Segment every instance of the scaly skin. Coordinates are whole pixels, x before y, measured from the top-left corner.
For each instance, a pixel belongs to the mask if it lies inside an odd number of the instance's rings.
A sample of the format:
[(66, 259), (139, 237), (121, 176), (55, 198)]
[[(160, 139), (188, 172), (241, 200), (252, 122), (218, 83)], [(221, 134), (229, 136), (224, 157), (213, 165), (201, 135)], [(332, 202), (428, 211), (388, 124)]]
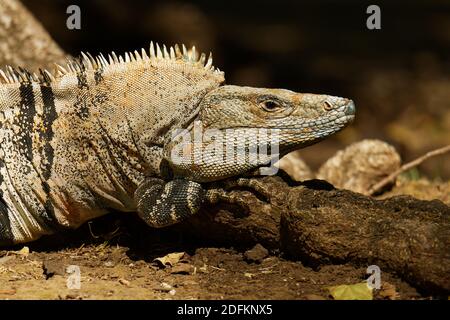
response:
[[(126, 54), (124, 58), (113, 55), (107, 60), (102, 56), (94, 58), (84, 55), (80, 61), (73, 61), (65, 68), (58, 66), (55, 76), (45, 70), (40, 77), (10, 68), (0, 74), (3, 79), (0, 89), (0, 245), (30, 241), (64, 228), (75, 228), (86, 221), (106, 213), (111, 209), (127, 212), (136, 211), (150, 226), (161, 227), (175, 223), (197, 212), (205, 201), (216, 202), (220, 194), (211, 187), (211, 182), (242, 175), (269, 163), (275, 158), (294, 150), (317, 142), (341, 129), (353, 119), (355, 110), (352, 100), (324, 95), (302, 94), (280, 89), (266, 89), (224, 85), (224, 75), (202, 54), (199, 58), (194, 48), (189, 51), (156, 46), (152, 44), (149, 52)], [(211, 154), (212, 141), (235, 150), (243, 147), (246, 152), (237, 152), (235, 156), (228, 158), (222, 153)], [(270, 152), (266, 155), (259, 151), (272, 142)], [(211, 141), (211, 132), (216, 137)]]

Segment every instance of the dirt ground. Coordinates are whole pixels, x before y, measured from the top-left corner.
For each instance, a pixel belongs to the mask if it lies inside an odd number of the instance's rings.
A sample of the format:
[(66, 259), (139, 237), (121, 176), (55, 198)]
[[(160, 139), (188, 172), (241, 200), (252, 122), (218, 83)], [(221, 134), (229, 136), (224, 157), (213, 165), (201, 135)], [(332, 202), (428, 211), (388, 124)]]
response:
[[(332, 299), (328, 290), (330, 286), (361, 283), (368, 277), (365, 269), (347, 264), (322, 266), (316, 269), (306, 267), (299, 261), (290, 261), (280, 252), (270, 252), (258, 245), (254, 248), (225, 248), (187, 238), (177, 233), (150, 229), (135, 216), (113, 213), (84, 225), (78, 230), (59, 235), (45, 237), (27, 246), (18, 246), (0, 250), (0, 299)], [(433, 297), (423, 295), (412, 286), (391, 273), (381, 272), (382, 288), (375, 291), (374, 299), (428, 299)], [(448, 203), (448, 185), (417, 181), (408, 183), (402, 182), (390, 194), (396, 194), (400, 190), (420, 198), (427, 197), (431, 194)], [(69, 265), (79, 266), (81, 278), (80, 289), (69, 289), (67, 284), (71, 276), (66, 270)], [(173, 265), (154, 260), (172, 253), (184, 253), (183, 257), (170, 261)]]
[[(152, 262), (155, 253), (149, 252), (132, 253), (129, 248), (105, 243), (94, 244), (45, 252), (41, 251), (32, 252), (26, 257), (2, 251), (3, 259), (10, 258), (0, 265), (0, 299), (329, 299), (327, 286), (360, 283), (366, 278), (365, 269), (345, 265), (327, 266), (317, 270), (305, 267), (300, 262), (288, 261), (276, 255), (271, 255), (258, 262), (250, 262), (246, 260), (243, 253), (233, 249), (205, 247), (191, 248), (183, 261), (172, 267), (161, 267), (159, 263)], [(382, 274), (383, 281), (393, 285), (398, 293), (397, 298), (408, 299), (422, 298), (415, 289), (390, 274)], [(67, 284), (70, 274), (63, 272), (68, 265), (78, 265), (81, 272), (81, 289), (68, 289)], [(176, 246), (161, 247), (162, 252), (177, 252), (181, 249)]]

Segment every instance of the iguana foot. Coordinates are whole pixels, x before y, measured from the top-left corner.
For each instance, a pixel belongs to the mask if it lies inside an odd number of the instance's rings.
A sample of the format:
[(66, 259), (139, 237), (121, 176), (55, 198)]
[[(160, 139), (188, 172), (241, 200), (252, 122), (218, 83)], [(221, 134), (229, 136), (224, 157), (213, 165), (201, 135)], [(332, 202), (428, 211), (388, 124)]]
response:
[(245, 178), (231, 179), (224, 182), (224, 186), (225, 190), (229, 190), (235, 188), (246, 188), (251, 189), (255, 193), (261, 196), (268, 202), (271, 197), (273, 190), (271, 190), (271, 186), (265, 183), (260, 179), (254, 177), (252, 178)]
[(137, 211), (139, 215), (148, 225), (158, 228), (168, 226), (177, 223), (198, 212), (202, 203), (205, 198), (205, 192), (200, 184), (189, 180), (177, 179), (167, 182), (163, 180), (155, 178), (147, 178), (138, 188), (135, 193), (135, 198), (137, 205)]
[(207, 201), (211, 204), (216, 204), (220, 202), (224, 202), (226, 203), (235, 205), (242, 209), (247, 213), (250, 211), (248, 204), (240, 195), (233, 193), (228, 192), (223, 189), (219, 188), (212, 188), (214, 189), (209, 189), (206, 193), (206, 197)]
[(233, 179), (233, 178), (212, 184), (210, 189), (207, 190), (206, 195), (207, 201), (211, 204), (216, 204), (220, 202), (236, 205), (247, 213), (251, 212), (249, 205), (248, 199), (244, 198), (241, 193), (232, 192), (235, 190), (249, 189), (250, 192), (255, 195), (261, 200), (269, 203), (272, 191), (270, 186), (256, 177), (251, 178), (243, 178)]

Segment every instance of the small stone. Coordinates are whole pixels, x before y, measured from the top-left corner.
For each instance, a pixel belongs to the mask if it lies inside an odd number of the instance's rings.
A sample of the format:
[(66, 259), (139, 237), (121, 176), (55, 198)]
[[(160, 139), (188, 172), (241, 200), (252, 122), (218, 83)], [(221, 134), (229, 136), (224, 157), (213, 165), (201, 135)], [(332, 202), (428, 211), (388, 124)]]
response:
[(250, 262), (254, 262), (259, 263), (265, 258), (269, 255), (269, 254), (268, 250), (261, 245), (257, 244), (251, 249), (246, 251), (244, 254), (245, 259)]
[(105, 267), (114, 267), (115, 263), (114, 265), (114, 262), (113, 262), (109, 260), (110, 261), (106, 261), (104, 264)]
[(129, 286), (130, 284), (131, 283), (127, 280), (122, 278), (118, 280), (119, 282), (120, 283), (126, 286)]
[(163, 282), (160, 285), (160, 289), (161, 291), (170, 292), (173, 288), (170, 284)]
[(46, 277), (47, 280), (55, 275), (65, 276), (66, 274), (65, 269), (65, 265), (61, 261), (57, 261), (47, 260), (43, 262), (43, 272)]

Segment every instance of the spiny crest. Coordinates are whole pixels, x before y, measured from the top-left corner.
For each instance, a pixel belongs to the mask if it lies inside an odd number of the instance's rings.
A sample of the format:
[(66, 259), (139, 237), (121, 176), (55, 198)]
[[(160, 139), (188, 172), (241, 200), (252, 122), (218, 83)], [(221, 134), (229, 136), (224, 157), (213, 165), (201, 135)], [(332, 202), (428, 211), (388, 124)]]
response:
[(97, 70), (99, 69), (106, 70), (113, 65), (136, 62), (148, 62), (157, 60), (180, 61), (210, 71), (215, 74), (222, 74), (220, 70), (212, 65), (212, 54), (210, 53), (207, 59), (205, 53), (199, 53), (194, 46), (188, 50), (183, 43), (180, 50), (178, 43), (168, 48), (164, 45), (155, 44), (151, 41), (148, 53), (142, 48), (140, 54), (137, 50), (133, 52), (126, 52), (123, 56), (117, 55), (112, 51), (107, 60), (103, 54), (100, 54), (95, 57), (88, 53), (81, 52), (81, 57), (73, 59), (69, 59), (65, 67), (55, 63), (55, 72), (52, 73), (46, 70), (39, 69), (39, 75), (32, 73), (25, 69), (20, 67), (15, 68), (10, 66), (6, 66), (5, 70), (0, 69), (0, 83), (14, 84), (15, 83), (29, 83), (36, 82), (40, 84), (49, 85), (58, 78), (71, 73), (78, 73), (87, 70)]

